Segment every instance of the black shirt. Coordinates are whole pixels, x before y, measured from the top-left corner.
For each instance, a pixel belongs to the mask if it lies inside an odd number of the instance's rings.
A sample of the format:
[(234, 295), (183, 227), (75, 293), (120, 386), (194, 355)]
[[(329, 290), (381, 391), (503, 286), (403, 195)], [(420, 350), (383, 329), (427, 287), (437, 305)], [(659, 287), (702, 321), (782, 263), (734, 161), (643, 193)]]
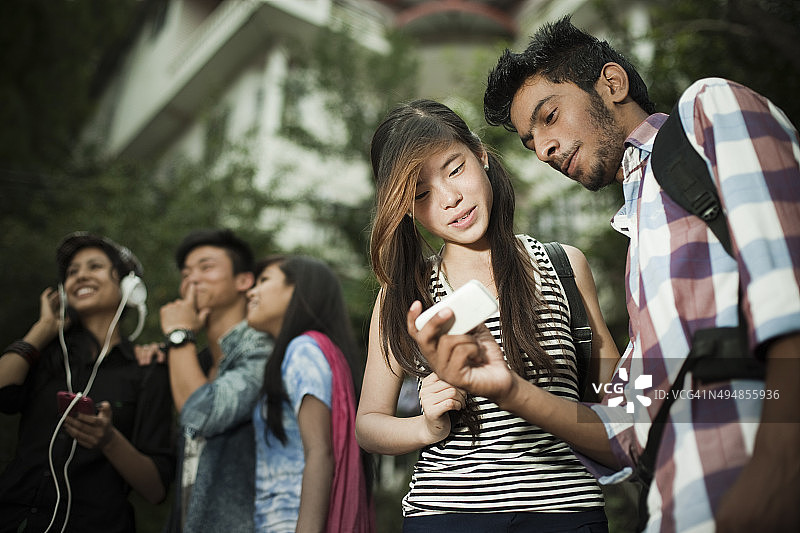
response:
[[(56, 491), (50, 469), (48, 448), (60, 417), (57, 410), (56, 392), (67, 389), (62, 350), (56, 339), (46, 347), (38, 364), (29, 373), (24, 384), (0, 388), (0, 410), (6, 413), (21, 413), (16, 456), (0, 476), (0, 532), (17, 531), (20, 524), (27, 521), (27, 531), (44, 532), (52, 518), (56, 503)], [(139, 451), (152, 458), (166, 489), (174, 476), (175, 460), (172, 446), (173, 410), (167, 367), (161, 364), (138, 366), (131, 344), (126, 341), (112, 348), (101, 364), (88, 396), (97, 404), (105, 400), (111, 404), (113, 424)], [(101, 452), (77, 445), (68, 470), (72, 499), (66, 532), (135, 532), (133, 509), (127, 499), (130, 488)], [(86, 330), (74, 326), (66, 334), (74, 392), (84, 391), (95, 363), (89, 354), (99, 352), (97, 343)], [(61, 428), (53, 445), (52, 460), (61, 491), (59, 511), (51, 531), (60, 531), (65, 517), (67, 494), (63, 468), (72, 447), (73, 439)]]

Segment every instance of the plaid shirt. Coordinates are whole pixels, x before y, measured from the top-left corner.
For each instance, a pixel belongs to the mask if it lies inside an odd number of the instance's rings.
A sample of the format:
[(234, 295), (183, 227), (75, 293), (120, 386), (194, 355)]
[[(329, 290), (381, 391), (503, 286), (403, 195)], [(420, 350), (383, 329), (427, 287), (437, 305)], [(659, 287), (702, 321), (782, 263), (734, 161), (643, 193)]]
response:
[[(605, 423), (614, 453), (626, 468), (613, 473), (585, 460), (603, 484), (625, 480), (643, 449), (650, 425), (688, 353), (695, 330), (738, 325), (738, 297), (740, 282), (743, 290), (743, 308), (753, 354), (762, 358), (766, 341), (800, 330), (800, 155), (797, 133), (783, 113), (765, 98), (740, 85), (717, 78), (696, 81), (680, 98), (679, 113), (688, 137), (713, 173), (727, 217), (734, 247), (734, 258), (728, 255), (706, 224), (674, 203), (655, 181), (649, 161), (655, 136), (667, 115), (653, 114), (629, 136), (623, 162), (625, 204), (612, 220), (613, 227), (631, 238), (626, 267), (626, 288), (631, 340), (613, 382), (624, 392), (607, 394), (601, 405), (591, 406)], [(655, 486), (649, 492), (650, 531), (714, 531), (713, 515), (724, 493), (734, 483), (751, 454), (763, 401), (752, 398), (766, 393), (763, 382), (738, 380), (693, 388), (689, 375), (684, 386), (701, 398), (679, 399), (672, 406), (656, 464)], [(702, 397), (702, 391), (722, 391), (727, 399)], [(652, 386), (635, 380), (644, 375), (652, 375)]]

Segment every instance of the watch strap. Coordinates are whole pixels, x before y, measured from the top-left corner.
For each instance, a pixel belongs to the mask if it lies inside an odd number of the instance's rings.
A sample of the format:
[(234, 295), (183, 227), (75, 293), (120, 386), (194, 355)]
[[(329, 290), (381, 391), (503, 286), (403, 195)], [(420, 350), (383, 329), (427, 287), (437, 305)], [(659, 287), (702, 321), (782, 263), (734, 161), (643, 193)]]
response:
[[(165, 344), (167, 349), (174, 347), (179, 347), (189, 343), (196, 343), (196, 336), (193, 330), (186, 328), (177, 328), (172, 330), (166, 335)], [(172, 337), (176, 332), (180, 332), (184, 333), (184, 337), (180, 342), (176, 342), (172, 341)]]

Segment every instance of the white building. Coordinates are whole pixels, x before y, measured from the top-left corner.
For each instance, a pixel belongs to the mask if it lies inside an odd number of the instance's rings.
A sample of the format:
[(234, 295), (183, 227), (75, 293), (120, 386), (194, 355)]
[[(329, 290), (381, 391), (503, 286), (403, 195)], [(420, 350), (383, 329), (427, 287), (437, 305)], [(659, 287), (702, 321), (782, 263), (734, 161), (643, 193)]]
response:
[[(303, 77), (301, 56), (323, 28), (347, 29), (361, 47), (380, 53), (388, 52), (387, 30), (395, 28), (416, 39), (419, 68), (415, 97), (436, 98), (453, 107), (479, 132), (485, 127), (480, 106), (486, 76), (504, 46), (521, 51), (538, 25), (571, 13), (576, 24), (602, 36), (604, 24), (588, 0), (165, 0), (142, 3), (150, 8), (103, 87), (97, 112), (85, 134), (108, 156), (155, 163), (168, 179), (170, 164), (182, 158), (202, 159), (208, 148), (209, 133), (217, 128), (228, 138), (245, 144), (257, 169), (258, 182), (268, 189), (279, 205), (265, 210), (260, 224), (279, 230), (279, 245), (288, 250), (299, 244), (324, 250), (325, 258), (341, 267), (350, 266), (353, 279), (363, 278), (367, 266), (347, 248), (329, 244), (342, 241), (337, 227), (316, 223), (314, 206), (281, 208), (281, 199), (308, 194), (329, 205), (368, 206), (373, 192), (366, 145), (362, 154), (335, 156), (298, 144), (285, 135), (287, 122), (321, 144), (335, 142), (344, 129), (341, 118), (327, 109), (323, 98), (313, 92), (297, 96), (288, 80)], [(518, 181), (518, 228), (549, 240), (560, 240), (587, 249), (600, 245), (612, 210), (608, 198), (586, 193), (512, 142), (512, 149), (503, 148), (506, 164)], [(618, 0), (633, 27), (646, 29), (645, 9), (639, 0)], [(598, 291), (603, 310), (615, 309), (609, 282), (599, 277)], [(637, 54), (646, 57), (646, 48)]]
[[(371, 189), (364, 161), (326, 161), (324, 166), (315, 154), (298, 148), (280, 135), (284, 104), (284, 84), (297, 38), (311, 40), (320, 27), (347, 27), (358, 33), (362, 45), (379, 51), (388, 46), (383, 38), (384, 21), (374, 3), (365, 7), (356, 2), (336, 2), (327, 0), (172, 0), (156, 4), (122, 56), (118, 58), (117, 69), (104, 88), (97, 114), (87, 133), (87, 139), (98, 143), (106, 156), (157, 163), (163, 168), (179, 157), (200, 158), (205, 153), (209, 128), (223, 128), (225, 136), (235, 141), (246, 139), (262, 180), (269, 180), (279, 168), (292, 167), (291, 175), (303, 178), (287, 180), (281, 194), (292, 194), (292, 187), (312, 188), (323, 197), (345, 202), (364, 197)], [(313, 100), (302, 101), (300, 123), (312, 131), (325, 112)], [(287, 242), (294, 242), (300, 236), (310, 239), (325, 239), (325, 232), (296, 223), (286, 226), (297, 234), (283, 234)], [(327, 127), (335, 131), (337, 120), (326, 118)], [(293, 217), (302, 222), (302, 214), (296, 213)], [(330, 176), (348, 177), (334, 180)]]
[[(270, 180), (276, 169), (290, 167), (296, 179), (288, 180), (282, 194), (292, 194), (291, 188), (306, 187), (334, 201), (352, 202), (372, 193), (366, 159), (333, 161), (296, 146), (280, 134), (286, 101), (284, 82), (292, 66), (295, 43), (312, 41), (320, 28), (348, 28), (362, 46), (377, 51), (386, 50), (385, 29), (397, 26), (420, 41), (419, 95), (457, 104), (464, 91), (480, 92), (501, 40), (520, 50), (531, 31), (541, 22), (574, 12), (576, 23), (594, 30), (603, 24), (593, 18), (586, 0), (435, 0), (169, 0), (155, 5), (117, 64), (117, 69), (104, 87), (100, 108), (87, 136), (99, 141), (106, 155), (168, 164), (175, 156), (202, 157), (208, 129), (222, 125), (228, 138), (239, 139), (250, 131), (252, 152), (263, 180)], [(319, 101), (308, 97), (297, 106), (298, 122), (312, 135), (337, 136), (337, 117), (328, 115)], [(533, 180), (548, 169), (528, 162), (515, 165), (524, 179)], [(538, 196), (563, 192), (563, 183), (552, 179), (536, 189)], [(320, 230), (295, 224), (295, 231), (285, 236), (289, 243), (304, 235), (311, 238)]]

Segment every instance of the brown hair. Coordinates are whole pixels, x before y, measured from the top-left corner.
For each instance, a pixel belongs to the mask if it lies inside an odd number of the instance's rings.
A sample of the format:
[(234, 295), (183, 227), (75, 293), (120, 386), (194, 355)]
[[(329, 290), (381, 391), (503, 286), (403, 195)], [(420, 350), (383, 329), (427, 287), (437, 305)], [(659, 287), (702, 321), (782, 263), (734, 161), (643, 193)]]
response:
[(513, 370), (524, 376), (527, 362), (551, 375), (554, 364), (539, 342), (539, 310), (544, 306), (542, 297), (535, 284), (535, 269), (522, 242), (515, 235), (513, 229), (515, 198), (510, 178), (494, 154), (490, 152), (457, 114), (443, 104), (428, 100), (417, 100), (397, 107), (387, 115), (374, 134), (371, 145), (371, 158), (377, 193), (370, 247), (372, 267), (384, 292), (380, 303), (380, 337), (382, 353), (388, 361), (390, 351), (403, 369), (412, 375), (423, 376), (428, 372), (419, 368), (421, 359), (418, 347), (406, 330), (407, 311), (414, 300), (420, 300), (425, 308), (433, 303), (429, 287), (431, 270), (439, 258), (419, 233), (411, 216), (417, 179), (428, 157), (455, 143), (463, 144), (480, 158), (486, 150), (489, 156), (488, 176), (493, 192), (493, 202), (487, 234), (491, 250), (491, 265), (498, 289), (503, 345), (506, 359)]

